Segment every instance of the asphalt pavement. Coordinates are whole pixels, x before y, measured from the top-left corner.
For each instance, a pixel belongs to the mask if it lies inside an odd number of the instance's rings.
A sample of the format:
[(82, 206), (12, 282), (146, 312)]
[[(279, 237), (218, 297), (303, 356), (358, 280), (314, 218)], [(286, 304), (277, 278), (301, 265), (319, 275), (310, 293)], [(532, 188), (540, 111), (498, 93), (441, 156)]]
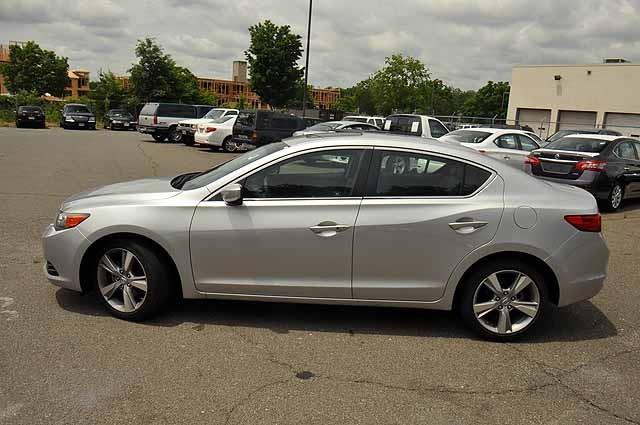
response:
[(471, 335), (452, 313), (402, 309), (212, 301), (182, 301), (164, 316), (142, 324), (120, 321), (106, 314), (95, 298), (54, 287), (45, 280), (39, 236), (68, 195), (100, 185), (139, 178), (202, 170), (229, 159), (231, 155), (176, 144), (156, 143), (150, 137), (131, 132), (41, 130), (0, 128), (0, 424), (318, 424), (377, 423), (418, 424), (575, 424), (640, 424), (640, 202), (631, 203), (622, 213), (605, 216), (604, 232), (611, 251), (609, 276), (602, 292), (592, 300), (551, 312), (532, 336), (522, 342), (505, 344), (485, 342)]

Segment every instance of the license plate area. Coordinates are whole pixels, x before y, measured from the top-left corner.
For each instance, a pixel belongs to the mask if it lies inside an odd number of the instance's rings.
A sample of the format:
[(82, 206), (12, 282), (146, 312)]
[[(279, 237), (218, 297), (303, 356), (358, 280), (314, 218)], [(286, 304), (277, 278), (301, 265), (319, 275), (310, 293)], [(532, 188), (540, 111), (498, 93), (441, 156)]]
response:
[(541, 162), (543, 171), (552, 173), (561, 174), (568, 174), (572, 171), (574, 166), (573, 164), (559, 163), (545, 162)]

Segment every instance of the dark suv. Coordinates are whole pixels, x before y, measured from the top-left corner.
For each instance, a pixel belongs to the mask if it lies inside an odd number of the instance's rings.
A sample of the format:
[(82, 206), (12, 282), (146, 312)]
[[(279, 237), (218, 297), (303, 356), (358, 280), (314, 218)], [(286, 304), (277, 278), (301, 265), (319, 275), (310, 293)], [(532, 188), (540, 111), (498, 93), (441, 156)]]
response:
[(638, 140), (617, 136), (590, 134), (579, 134), (566, 136), (545, 146), (544, 148), (533, 151), (525, 161), (525, 170), (534, 176), (550, 181), (578, 186), (592, 193), (604, 210), (615, 211), (619, 209), (625, 199), (640, 198), (640, 144)]
[(40, 128), (46, 128), (45, 114), (41, 107), (37, 106), (20, 106), (16, 111), (16, 127), (19, 128), (25, 126), (34, 126)]
[(240, 149), (250, 149), (267, 144), (280, 141), (284, 139), (292, 136), (294, 132), (306, 128), (305, 121), (299, 117), (278, 112), (265, 110), (245, 110), (240, 112), (233, 129), (232, 139), (230, 143), (226, 143), (222, 148), (226, 151), (234, 151)]
[(62, 110), (61, 113), (60, 127), (64, 129), (76, 128), (77, 129), (87, 129), (96, 130), (96, 118), (87, 105), (81, 104), (66, 104)]

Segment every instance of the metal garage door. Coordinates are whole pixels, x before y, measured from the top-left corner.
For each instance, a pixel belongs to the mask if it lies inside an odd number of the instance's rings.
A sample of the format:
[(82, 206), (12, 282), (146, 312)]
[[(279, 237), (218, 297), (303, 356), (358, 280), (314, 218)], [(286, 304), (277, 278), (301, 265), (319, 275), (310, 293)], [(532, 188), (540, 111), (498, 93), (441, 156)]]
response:
[(640, 137), (640, 114), (612, 113), (606, 113), (605, 118), (605, 128), (621, 132), (624, 136)]
[(596, 112), (574, 111), (559, 111), (557, 130), (572, 129), (580, 129), (595, 128), (597, 114)]
[(532, 128), (543, 140), (549, 136), (549, 132), (551, 111), (546, 109), (517, 108), (517, 118), (518, 124), (524, 126), (526, 125)]

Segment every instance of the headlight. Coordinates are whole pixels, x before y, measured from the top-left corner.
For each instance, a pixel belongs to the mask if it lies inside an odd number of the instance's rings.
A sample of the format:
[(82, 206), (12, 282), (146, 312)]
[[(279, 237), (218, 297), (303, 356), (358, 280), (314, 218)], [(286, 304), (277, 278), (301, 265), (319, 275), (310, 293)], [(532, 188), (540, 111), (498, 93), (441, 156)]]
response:
[(77, 226), (88, 218), (89, 218), (90, 214), (84, 213), (72, 213), (60, 212), (57, 217), (54, 226), (55, 230), (59, 231), (72, 228)]
[(68, 115), (65, 119), (65, 121), (70, 122), (74, 122), (74, 121), (73, 117), (69, 116)]
[(113, 122), (113, 123), (117, 124), (121, 124), (122, 122), (123, 121), (115, 120), (111, 122)]
[(95, 117), (91, 117), (87, 120), (90, 122), (95, 122)]
[(197, 128), (197, 124), (192, 124), (191, 127), (192, 129), (196, 129)]

